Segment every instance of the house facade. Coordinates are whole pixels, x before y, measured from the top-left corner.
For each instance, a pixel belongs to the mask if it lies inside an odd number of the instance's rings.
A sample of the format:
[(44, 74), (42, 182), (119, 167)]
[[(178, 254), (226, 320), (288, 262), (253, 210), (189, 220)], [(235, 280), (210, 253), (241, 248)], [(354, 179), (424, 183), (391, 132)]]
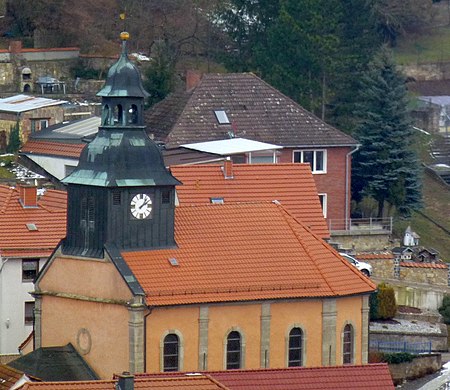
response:
[(26, 142), (31, 134), (38, 132), (51, 125), (63, 122), (64, 116), (64, 110), (62, 106), (66, 101), (50, 99), (25, 95), (17, 95), (10, 97), (0, 99), (0, 148), (5, 150), (8, 140), (9, 134), (12, 128), (19, 127), (19, 135), (22, 143)]
[[(337, 228), (345, 228), (345, 220), (350, 214), (350, 197), (351, 157), (358, 144), (353, 138), (324, 122), (252, 73), (216, 74), (199, 75), (191, 72), (187, 74), (187, 91), (172, 94), (145, 113), (147, 131), (151, 138), (164, 144), (167, 149), (178, 148), (180, 145), (239, 137), (281, 146), (283, 150), (277, 151), (276, 161), (282, 163), (309, 163), (314, 177), (326, 218), (332, 221)], [(271, 158), (271, 152), (266, 156), (260, 155), (258, 159)]]
[(17, 354), (19, 345), (24, 341), (33, 329), (33, 321), (34, 299), (30, 294), (34, 289), (33, 281), (56, 245), (65, 236), (66, 196), (65, 192), (50, 190), (38, 197), (36, 187), (32, 185), (21, 184), (14, 188), (0, 185), (0, 354)]
[(117, 63), (111, 67), (105, 85), (98, 94), (102, 99), (103, 110), (102, 123), (96, 136), (82, 151), (78, 167), (63, 180), (68, 190), (67, 234), (39, 274), (35, 284), (35, 343), (37, 348), (71, 343), (100, 377), (109, 379), (114, 372), (145, 372), (272, 368), (303, 366), (319, 366), (367, 363), (369, 295), (376, 288), (372, 282), (344, 260), (335, 250), (294, 217), (278, 202), (265, 201), (231, 204), (212, 204), (175, 207), (175, 188), (182, 184), (165, 168), (159, 147), (148, 136), (143, 125), (144, 91), (137, 68), (127, 59), (126, 44), (128, 34), (122, 33), (122, 53)]

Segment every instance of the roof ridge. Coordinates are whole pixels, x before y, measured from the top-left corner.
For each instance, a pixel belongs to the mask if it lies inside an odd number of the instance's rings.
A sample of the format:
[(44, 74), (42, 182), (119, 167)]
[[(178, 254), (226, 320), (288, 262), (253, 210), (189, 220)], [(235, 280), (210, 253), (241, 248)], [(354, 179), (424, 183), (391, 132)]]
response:
[(12, 187), (9, 187), (8, 190), (9, 190), (1, 209), (0, 208), (0, 213), (6, 213), (6, 211), (8, 207), (13, 196), (14, 191), (16, 191), (16, 189)]
[[(305, 245), (304, 240), (300, 234), (294, 229), (292, 225), (286, 217), (287, 215), (298, 224), (303, 228), (309, 231), (313, 235), (314, 239), (318, 240), (318, 238), (315, 234), (300, 221), (294, 217), (279, 203), (274, 203), (280, 208), (284, 211), (285, 219), (289, 227), (305, 251), (312, 261), (319, 274), (320, 274), (327, 285), (329, 289), (334, 295), (338, 295), (335, 291), (331, 286), (328, 280), (323, 273), (321, 269), (317, 264), (310, 252), (309, 247)], [(324, 241), (320, 238), (319, 240), (322, 242)]]

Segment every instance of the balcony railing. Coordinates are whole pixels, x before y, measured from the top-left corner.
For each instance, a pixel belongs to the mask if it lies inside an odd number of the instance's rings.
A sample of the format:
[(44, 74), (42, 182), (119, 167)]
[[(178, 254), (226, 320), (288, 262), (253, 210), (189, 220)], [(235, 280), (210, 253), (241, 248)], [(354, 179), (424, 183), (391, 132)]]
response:
[(346, 220), (344, 219), (328, 219), (327, 221), (329, 230), (331, 234), (335, 233), (358, 234), (392, 234), (393, 218), (391, 217), (387, 218), (356, 218), (354, 219), (350, 218)]

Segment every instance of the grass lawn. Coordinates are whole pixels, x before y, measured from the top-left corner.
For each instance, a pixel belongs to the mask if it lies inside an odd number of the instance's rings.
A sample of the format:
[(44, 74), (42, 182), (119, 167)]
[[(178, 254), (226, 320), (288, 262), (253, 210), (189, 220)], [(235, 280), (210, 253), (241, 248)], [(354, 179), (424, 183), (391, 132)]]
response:
[(0, 179), (14, 179), (15, 177), (15, 175), (9, 171), (4, 167), (1, 167), (0, 165)]
[(431, 29), (423, 34), (404, 37), (398, 42), (398, 46), (394, 49), (396, 61), (400, 65), (410, 64), (431, 63), (436, 63), (450, 61), (450, 26), (444, 26)]

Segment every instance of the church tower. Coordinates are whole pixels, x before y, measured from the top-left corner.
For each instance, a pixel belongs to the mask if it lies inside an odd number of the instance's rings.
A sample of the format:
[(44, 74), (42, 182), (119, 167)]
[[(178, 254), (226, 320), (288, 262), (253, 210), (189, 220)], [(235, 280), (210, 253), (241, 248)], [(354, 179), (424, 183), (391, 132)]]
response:
[(68, 186), (67, 235), (62, 245), (63, 254), (102, 258), (104, 245), (115, 245), (118, 249), (131, 250), (143, 250), (175, 247), (174, 230), (175, 185), (180, 184), (165, 167), (159, 147), (146, 135), (143, 117), (144, 101), (148, 94), (143, 87), (139, 70), (128, 60), (127, 47), (128, 33), (122, 32), (121, 36), (122, 42), (122, 51), (119, 59), (110, 69), (104, 86), (97, 95), (102, 97), (102, 119), (97, 136), (83, 149), (77, 168), (62, 181)]

